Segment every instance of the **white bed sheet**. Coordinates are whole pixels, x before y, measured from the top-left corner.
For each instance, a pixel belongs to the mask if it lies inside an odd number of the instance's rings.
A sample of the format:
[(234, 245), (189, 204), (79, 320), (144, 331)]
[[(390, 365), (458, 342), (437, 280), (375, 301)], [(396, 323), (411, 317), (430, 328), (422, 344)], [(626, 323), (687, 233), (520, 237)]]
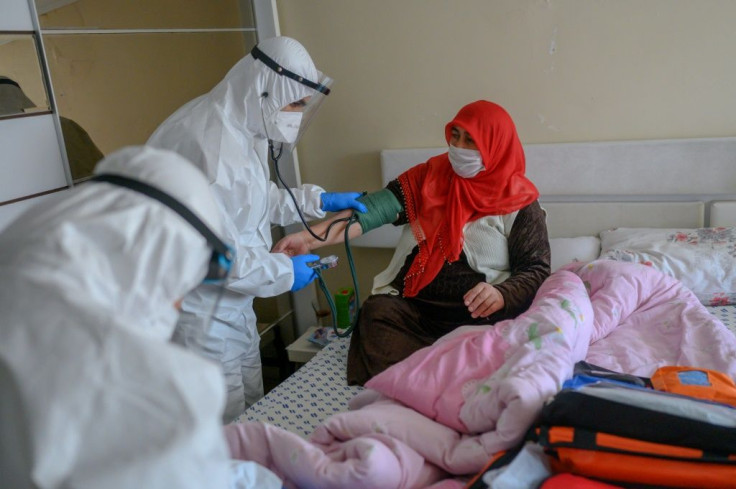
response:
[(350, 338), (336, 338), (316, 354), (313, 358), (247, 410), (234, 422), (255, 421), (264, 421), (307, 438), (325, 419), (336, 413), (348, 410), (348, 402), (363, 387), (347, 385), (346, 374), (347, 354)]
[[(346, 380), (346, 362), (349, 343), (349, 338), (338, 338), (325, 347), (313, 358), (246, 411), (234, 422), (263, 421), (277, 426), (306, 438), (326, 419), (335, 413), (347, 411), (349, 402), (363, 387), (355, 386), (348, 386)], [(736, 306), (706, 307), (715, 316), (733, 333), (736, 334)]]

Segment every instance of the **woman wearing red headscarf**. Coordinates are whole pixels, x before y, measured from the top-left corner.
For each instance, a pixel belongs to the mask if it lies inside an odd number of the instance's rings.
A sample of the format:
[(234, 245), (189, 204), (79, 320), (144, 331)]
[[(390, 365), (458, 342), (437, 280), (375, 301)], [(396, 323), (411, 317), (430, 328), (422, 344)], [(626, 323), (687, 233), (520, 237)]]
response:
[[(357, 235), (389, 222), (398, 225), (407, 224), (388, 268), (374, 278), (373, 294), (363, 304), (351, 341), (348, 357), (348, 383), (360, 384), (461, 325), (489, 325), (518, 315), (528, 308), (538, 288), (550, 274), (550, 251), (544, 212), (537, 201), (539, 191), (525, 175), (525, 156), (512, 119), (502, 107), (489, 101), (476, 101), (462, 108), (444, 130), (450, 150), (414, 167), (401, 175), (384, 189), (361, 199), (370, 211), (358, 215), (359, 226), (350, 227), (350, 236)], [(319, 242), (305, 232), (287, 236), (273, 249), (277, 252), (298, 253), (341, 241), (345, 233), (333, 229), (327, 242)], [(316, 232), (326, 231), (329, 221), (313, 227)]]

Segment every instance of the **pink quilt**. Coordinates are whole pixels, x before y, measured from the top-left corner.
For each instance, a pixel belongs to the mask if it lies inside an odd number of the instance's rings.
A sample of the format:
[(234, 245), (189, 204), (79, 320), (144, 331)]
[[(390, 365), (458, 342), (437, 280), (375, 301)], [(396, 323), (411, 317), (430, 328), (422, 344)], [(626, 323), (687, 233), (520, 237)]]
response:
[(287, 488), (461, 488), (466, 477), (479, 471), (494, 453), (518, 444), (546, 401), (559, 391), (562, 382), (571, 376), (574, 364), (582, 360), (615, 370), (647, 377), (663, 365), (687, 365), (718, 370), (736, 377), (736, 339), (680, 282), (649, 267), (631, 263), (601, 260), (582, 265), (574, 264), (552, 274), (541, 287), (530, 309), (519, 317), (488, 327), (462, 327), (372, 379), (352, 402), (350, 411), (332, 416), (312, 434), (309, 441), (274, 426), (256, 422), (226, 426), (226, 433), (233, 458), (256, 461), (280, 475)]

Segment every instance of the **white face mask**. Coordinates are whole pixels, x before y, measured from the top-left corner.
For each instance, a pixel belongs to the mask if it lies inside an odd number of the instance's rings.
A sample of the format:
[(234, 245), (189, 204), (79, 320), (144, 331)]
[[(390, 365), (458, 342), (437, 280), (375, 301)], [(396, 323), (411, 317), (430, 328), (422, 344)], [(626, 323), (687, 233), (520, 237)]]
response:
[(450, 145), (448, 154), (450, 162), (455, 173), (462, 178), (472, 178), (485, 169), (480, 152), (476, 150), (460, 148)]
[(301, 124), (302, 116), (302, 112), (290, 111), (280, 111), (276, 114), (275, 118), (267, 123), (267, 136), (271, 139), (275, 141), (291, 144), (296, 142)]

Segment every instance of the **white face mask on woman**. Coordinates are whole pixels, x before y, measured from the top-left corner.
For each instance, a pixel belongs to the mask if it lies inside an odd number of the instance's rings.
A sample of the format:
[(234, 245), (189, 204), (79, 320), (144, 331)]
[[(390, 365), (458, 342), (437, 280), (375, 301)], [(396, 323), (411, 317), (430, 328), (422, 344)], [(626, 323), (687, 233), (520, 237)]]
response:
[(268, 121), (267, 134), (269, 138), (275, 141), (291, 144), (295, 142), (298, 136), (302, 118), (302, 112), (294, 111), (279, 111), (272, 121)]
[(448, 154), (450, 162), (455, 173), (462, 178), (472, 178), (485, 169), (480, 152), (476, 150), (460, 148), (450, 145), (449, 148)]

